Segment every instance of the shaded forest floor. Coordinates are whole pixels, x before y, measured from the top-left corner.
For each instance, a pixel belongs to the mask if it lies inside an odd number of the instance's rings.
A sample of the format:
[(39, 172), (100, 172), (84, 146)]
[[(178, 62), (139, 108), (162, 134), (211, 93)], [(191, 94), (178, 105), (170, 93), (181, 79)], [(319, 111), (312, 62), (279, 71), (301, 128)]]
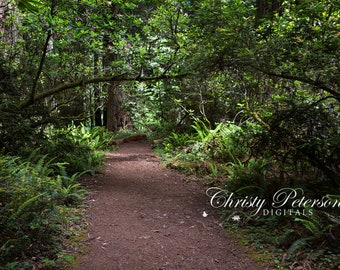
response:
[[(246, 255), (244, 251), (231, 236), (227, 235), (213, 215), (202, 184), (195, 182), (184, 182), (184, 176), (174, 171), (163, 168), (147, 142), (139, 141), (120, 144), (118, 151), (107, 154), (107, 160), (102, 174), (90, 178), (92, 195), (88, 219), (89, 227), (86, 243), (89, 251), (81, 257), (74, 270), (130, 270), (141, 269), (145, 270), (200, 269), (268, 269), (268, 267), (259, 265)], [(203, 216), (204, 210), (209, 216)]]

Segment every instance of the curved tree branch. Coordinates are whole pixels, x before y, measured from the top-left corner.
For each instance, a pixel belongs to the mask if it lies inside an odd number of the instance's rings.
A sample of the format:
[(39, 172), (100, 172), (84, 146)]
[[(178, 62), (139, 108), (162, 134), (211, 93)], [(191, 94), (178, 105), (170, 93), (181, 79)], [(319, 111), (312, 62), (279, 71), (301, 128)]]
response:
[(291, 80), (299, 81), (319, 88), (320, 89), (324, 90), (331, 94), (339, 101), (340, 101), (340, 93), (339, 93), (322, 82), (317, 80), (313, 80), (305, 77), (301, 77), (287, 74), (278, 74), (270, 72), (265, 73), (270, 76), (273, 76)]
[(102, 82), (111, 82), (115, 81), (119, 82), (126, 81), (136, 81), (140, 82), (147, 81), (154, 81), (166, 79), (177, 79), (182, 78), (187, 76), (188, 74), (171, 75), (163, 74), (153, 77), (140, 77), (139, 75), (135, 77), (130, 77), (125, 74), (119, 74), (121, 75), (103, 76), (86, 79), (83, 79), (72, 82), (68, 82), (55, 87), (43, 92), (36, 94), (33, 103), (30, 97), (25, 100), (21, 101), (18, 106), (18, 109), (23, 109), (33, 104), (37, 101), (69, 89), (74, 89), (74, 88), (90, 84), (94, 84)]
[(340, 102), (340, 92), (339, 92), (325, 84), (325, 83), (320, 81), (311, 79), (306, 77), (301, 77), (299, 76), (282, 73), (277, 73), (266, 71), (262, 69), (253, 66), (255, 69), (267, 75), (271, 76), (290, 80), (299, 81), (305, 83), (323, 90), (329, 93), (334, 96), (335, 99)]

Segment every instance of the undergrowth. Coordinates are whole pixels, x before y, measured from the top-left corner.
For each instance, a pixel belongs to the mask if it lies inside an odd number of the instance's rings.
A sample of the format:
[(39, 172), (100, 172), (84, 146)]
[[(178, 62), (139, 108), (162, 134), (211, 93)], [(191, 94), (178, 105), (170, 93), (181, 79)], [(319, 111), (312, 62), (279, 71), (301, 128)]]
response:
[[(334, 185), (338, 180), (338, 176), (332, 177), (331, 173), (324, 174), (327, 168), (320, 167), (322, 163), (333, 161), (328, 167), (335, 171), (336, 167), (335, 150), (338, 146), (334, 143), (323, 147), (313, 149), (319, 161), (317, 167), (315, 162), (310, 160), (309, 153), (304, 156), (301, 152), (297, 152), (295, 148), (308, 148), (314, 147), (315, 137), (307, 137), (306, 129), (296, 127), (300, 137), (293, 140), (289, 137), (289, 133), (282, 133), (280, 138), (270, 136), (272, 131), (251, 121), (246, 121), (238, 125), (232, 122), (220, 123), (213, 126), (209, 123), (197, 120), (192, 127), (192, 131), (185, 133), (172, 133), (164, 140), (162, 150), (157, 150), (163, 157), (166, 166), (205, 179), (207, 190), (211, 187), (216, 187), (220, 191), (215, 199), (221, 204), (211, 205), (218, 210), (221, 219), (227, 230), (239, 236), (242, 243), (252, 249), (254, 256), (261, 261), (274, 262), (273, 268), (278, 269), (338, 269), (340, 258), (340, 210), (340, 190)], [(245, 204), (241, 205), (242, 201), (250, 202), (256, 198), (264, 201), (266, 206), (257, 211), (258, 205)], [(330, 131), (324, 130), (323, 138), (327, 136), (336, 136)], [(311, 201), (320, 201), (318, 205), (311, 206)], [(279, 190), (281, 195), (277, 198), (273, 197)], [(279, 146), (279, 140), (288, 142)], [(282, 200), (280, 207), (273, 207), (279, 204), (277, 200)], [(323, 156), (325, 150), (325, 161), (321, 161)]]
[[(23, 155), (23, 157), (0, 154), (0, 269), (62, 269), (71, 264), (75, 257), (69, 252), (70, 246), (70, 241), (66, 245), (66, 239), (76, 238), (78, 233), (83, 230), (83, 222), (81, 221), (83, 214), (81, 205), (86, 195), (87, 191), (77, 180), (86, 173), (94, 173), (100, 166), (112, 135), (99, 128), (91, 129), (84, 126), (76, 127), (72, 125), (58, 130), (54, 129), (46, 134), (47, 139), (43, 145), (30, 151), (30, 155)], [(22, 153), (29, 153), (29, 149), (23, 149)]]

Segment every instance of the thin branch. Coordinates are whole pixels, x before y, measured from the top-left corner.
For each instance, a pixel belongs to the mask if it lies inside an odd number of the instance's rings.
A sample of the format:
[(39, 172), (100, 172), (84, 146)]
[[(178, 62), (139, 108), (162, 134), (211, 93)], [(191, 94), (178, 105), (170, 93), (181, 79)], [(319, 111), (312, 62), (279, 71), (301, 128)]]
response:
[[(43, 69), (43, 67), (46, 57), (48, 50), (50, 40), (52, 36), (52, 27), (53, 26), (49, 25), (49, 29), (47, 30), (47, 34), (45, 42), (43, 49), (43, 53), (42, 54), (37, 72), (34, 80), (33, 83), (30, 95), (30, 103), (34, 103), (36, 96), (38, 82)], [(53, 16), (54, 12), (54, 6), (52, 3), (50, 14), (51, 12), (51, 16)]]

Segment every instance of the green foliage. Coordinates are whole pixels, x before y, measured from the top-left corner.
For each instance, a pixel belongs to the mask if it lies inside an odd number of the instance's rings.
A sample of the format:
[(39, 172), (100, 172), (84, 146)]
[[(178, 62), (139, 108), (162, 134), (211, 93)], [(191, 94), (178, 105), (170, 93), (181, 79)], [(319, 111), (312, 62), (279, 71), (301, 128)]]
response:
[(181, 134), (173, 132), (163, 141), (164, 149), (166, 152), (170, 152), (175, 151), (173, 152), (179, 151), (183, 149), (187, 146), (188, 146), (194, 142), (194, 138), (190, 135), (185, 133)]
[(293, 242), (289, 248), (288, 247), (288, 252), (293, 253), (294, 253), (299, 250), (306, 248), (309, 246), (308, 241), (314, 239), (314, 237), (309, 237), (311, 236), (307, 237), (300, 238)]
[(42, 5), (42, 3), (38, 0), (19, 0), (18, 3), (18, 8), (25, 11), (29, 11), (37, 13)]
[[(303, 176), (302, 169), (312, 168), (313, 164), (309, 163), (305, 157), (305, 153), (299, 153), (300, 149), (294, 149), (290, 142), (302, 144), (306, 147), (310, 142), (304, 141), (302, 134), (316, 138), (318, 131), (326, 135), (327, 129), (314, 130), (312, 135), (306, 133), (307, 117), (296, 126), (295, 134), (288, 130), (284, 133), (276, 134), (273, 127), (284, 128), (284, 124), (287, 119), (281, 122), (275, 121), (271, 122), (276, 113), (258, 116), (270, 123), (272, 130), (247, 120), (239, 125), (230, 122), (217, 124), (213, 129), (200, 121), (196, 122), (193, 126), (195, 132), (189, 137), (175, 133), (168, 137), (164, 144), (167, 155), (165, 156), (172, 165), (171, 167), (193, 173), (207, 174), (206, 178), (209, 185), (218, 186), (234, 193), (233, 199), (255, 197), (264, 198), (270, 206), (274, 193), (281, 188), (293, 185), (301, 185), (309, 196), (322, 197), (326, 192), (335, 191), (331, 186), (323, 185), (323, 190), (319, 189), (315, 192), (312, 185), (308, 186), (304, 184), (304, 179), (299, 177)], [(250, 237), (254, 237), (258, 240), (255, 245), (270, 245), (274, 243), (276, 248), (280, 248), (289, 251), (299, 252), (315, 248), (323, 241), (323, 245), (318, 254), (313, 254), (313, 260), (317, 261), (324, 255), (334, 264), (332, 254), (337, 251), (336, 241), (339, 235), (338, 209), (309, 209), (313, 212), (312, 216), (304, 215), (302, 209), (293, 216), (252, 216), (247, 209), (231, 209), (221, 214), (228, 227), (236, 214), (240, 219), (236, 224), (241, 227), (247, 227), (255, 232), (246, 231)], [(329, 199), (337, 200), (339, 195), (327, 195)], [(314, 183), (325, 181), (325, 178), (313, 179)], [(281, 229), (277, 229), (283, 223), (288, 225)], [(196, 169), (192, 162), (197, 163), (200, 169)], [(261, 238), (258, 231), (260, 225), (262, 229)], [(294, 260), (294, 256), (290, 254), (287, 259)], [(275, 230), (275, 236), (268, 232)], [(289, 170), (289, 177), (284, 174)], [(294, 117), (299, 118), (296, 111)], [(314, 171), (310, 169), (309, 176)], [(276, 141), (280, 144), (273, 146)], [(303, 110), (307, 114), (311, 111)], [(332, 150), (325, 153), (334, 153)], [(276, 235), (281, 235), (280, 240)], [(182, 168), (188, 166), (187, 170)], [(296, 140), (292, 139), (296, 135)], [(328, 124), (334, 127), (332, 123)], [(289, 121), (293, 121), (290, 117)]]
[(25, 152), (26, 148), (32, 148), (36, 147), (39, 142), (39, 136), (37, 131), (30, 127), (30, 121), (24, 117), (20, 114), (12, 112), (3, 112), (0, 105), (0, 150), (13, 155), (17, 155), (21, 152)]
[(69, 125), (68, 127), (57, 129), (51, 129), (48, 135), (49, 139), (48, 146), (44, 150), (49, 156), (53, 156), (55, 162), (66, 163), (68, 173), (81, 172), (87, 170), (91, 170), (95, 171), (99, 169), (102, 163), (103, 157), (106, 151), (110, 148), (109, 144), (113, 136), (107, 132), (103, 127), (88, 128), (83, 125), (77, 127), (73, 125)]
[(325, 227), (323, 228), (320, 223), (316, 215), (312, 215), (311, 217), (307, 218), (308, 217), (300, 218), (295, 218), (295, 221), (301, 222), (305, 228), (315, 236), (319, 236), (322, 232), (322, 228), (323, 229), (327, 230), (329, 228)]
[[(340, 200), (340, 193), (339, 195), (331, 194), (327, 194), (326, 197), (332, 201), (334, 201), (334, 202), (338, 200), (339, 202)], [(340, 192), (340, 189), (339, 190)]]
[(61, 199), (67, 206), (80, 202), (84, 199), (85, 192), (86, 192), (84, 188), (82, 188), (80, 183), (76, 181), (79, 178), (83, 175), (87, 173), (92, 172), (90, 170), (81, 172), (74, 173), (72, 176), (68, 176), (68, 175), (64, 166), (64, 164), (57, 164), (59, 168), (59, 173), (56, 180), (60, 186), (59, 194), (61, 198)]
[[(248, 142), (246, 139), (247, 134), (246, 134), (245, 129), (230, 122), (217, 124), (215, 128), (211, 129), (203, 122), (199, 120), (194, 123), (193, 128), (195, 132), (190, 135), (186, 133), (182, 134), (174, 133), (167, 137), (163, 144), (166, 152), (172, 152), (172, 154), (181, 152), (182, 157), (186, 156), (190, 159), (196, 157), (196, 160), (210, 160), (217, 161), (221, 163), (235, 162), (239, 159), (247, 159), (249, 153)], [(254, 133), (253, 126), (249, 125), (249, 136)]]
[[(338, 177), (339, 173), (337, 165), (339, 158), (337, 154), (340, 146), (338, 109), (334, 108), (333, 101), (321, 100), (313, 102), (304, 101), (308, 98), (305, 94), (300, 96), (298, 94), (294, 99), (282, 96), (275, 98), (274, 108), (268, 108), (267, 112), (268, 116), (262, 118), (270, 125), (270, 130), (264, 133), (258, 134), (254, 141), (253, 151), (261, 155), (269, 156), (279, 162), (281, 167), (287, 170), (290, 169), (300, 174), (300, 178), (311, 177), (311, 171), (318, 171), (324, 175), (324, 181), (328, 181), (336, 185), (340, 182)], [(303, 167), (298, 167), (300, 163)]]
[(296, 221), (301, 222), (305, 229), (311, 233), (313, 237), (311, 240), (317, 240), (323, 238), (330, 242), (330, 244), (337, 239), (340, 232), (340, 221), (339, 217), (334, 216), (339, 213), (338, 209), (333, 209), (334, 214), (329, 213), (321, 210), (313, 209), (313, 215), (303, 215), (294, 219)]
[(299, 252), (304, 253), (303, 250), (307, 250), (312, 249), (310, 253), (307, 257), (310, 257), (309, 262), (312, 265), (320, 265), (336, 267), (338, 262), (335, 255), (338, 250), (338, 238), (340, 234), (339, 220), (326, 212), (313, 209), (313, 215), (296, 217), (294, 220), (302, 224), (309, 234), (306, 233), (301, 236), (296, 236), (296, 240), (292, 242), (288, 249), (287, 249), (291, 256), (293, 256)]
[[(310, 196), (319, 197), (330, 193), (329, 198), (338, 199), (340, 135), (339, 53), (340, 13), (339, 1), (215, 1), (211, 0), (189, 1), (59, 1), (21, 0), (16, 2), (23, 13), (5, 7), (0, 36), (0, 149), (2, 153), (27, 157), (36, 149), (40, 148), (28, 163), (12, 164), (17, 168), (18, 178), (47, 180), (59, 173), (58, 184), (59, 195), (54, 198), (70, 204), (79, 200), (74, 194), (82, 191), (75, 180), (79, 171), (98, 170), (110, 138), (101, 128), (89, 129), (85, 125), (56, 128), (70, 119), (94, 125), (94, 115), (104, 112), (113, 73), (121, 95), (115, 102), (123, 109), (115, 113), (128, 112), (135, 130), (154, 133), (155, 139), (164, 138), (164, 157), (178, 163), (193, 173), (208, 174), (209, 182), (243, 194), (271, 196), (274, 190), (282, 186), (303, 186)], [(336, 229), (338, 222), (337, 214), (331, 211), (323, 215), (318, 212), (318, 222), (304, 217), (290, 225), (297, 233), (301, 228), (317, 237), (325, 237), (324, 228)], [(16, 220), (21, 218), (25, 212), (47, 198), (51, 192), (42, 188), (42, 184), (28, 196), (18, 194), (20, 204), (10, 209)], [(291, 239), (287, 235), (287, 242), (295, 242), (294, 251), (315, 243), (302, 236)], [(52, 169), (53, 163), (64, 164), (69, 178)], [(188, 74), (179, 81), (170, 76), (179, 74)], [(150, 80), (152, 76), (167, 78), (162, 81)], [(35, 170), (25, 171), (22, 166), (31, 167), (32, 162)], [(109, 76), (106, 83), (101, 79)], [(14, 262), (10, 267), (18, 267)]]
[[(59, 187), (54, 179), (48, 176), (49, 171), (41, 168), (48, 165), (43, 165), (45, 156), (35, 165), (28, 162), (21, 162), (19, 158), (1, 156), (0, 179), (0, 195), (1, 241), (2, 245), (0, 249), (1, 255), (0, 265), (3, 266), (19, 257), (26, 256), (35, 256), (34, 252), (35, 248), (41, 247), (43, 253), (47, 246), (53, 243), (53, 238), (57, 230), (57, 225), (53, 218), (56, 213), (55, 205), (58, 203), (58, 193)], [(45, 170), (46, 174), (42, 174)]]
[[(103, 156), (111, 138), (109, 134), (101, 128), (89, 129), (84, 126), (77, 127), (72, 126), (58, 130), (54, 129), (48, 136), (49, 140), (43, 143), (49, 147), (34, 149), (26, 161), (18, 157), (0, 155), (0, 237), (1, 242), (0, 253), (0, 266), (9, 269), (25, 269), (33, 265), (25, 261), (30, 258), (35, 257), (37, 262), (41, 259), (41, 263), (55, 267), (59, 264), (54, 249), (58, 250), (57, 246), (61, 240), (61, 225), (64, 220), (62, 207), (73, 207), (81, 202), (86, 195), (86, 191), (77, 180), (85, 174), (100, 166)], [(22, 262), (14, 262), (19, 258)]]
[[(227, 168), (228, 174), (228, 180), (229, 180), (226, 184), (228, 187), (228, 189), (236, 191), (238, 194), (255, 195), (255, 194), (263, 198), (267, 194), (273, 194), (272, 192), (276, 190), (271, 190), (273, 184), (266, 176), (268, 166), (268, 162), (264, 160), (258, 160), (251, 158), (250, 160), (244, 163), (240, 161), (236, 162), (237, 163), (230, 162)], [(279, 187), (277, 184), (275, 188)]]
[(10, 221), (12, 221), (16, 219), (21, 215), (24, 210), (34, 203), (38, 201), (38, 199), (42, 196), (46, 194), (44, 193), (40, 194), (39, 194), (31, 198), (30, 198), (26, 201), (21, 204), (18, 208), (9, 218)]

